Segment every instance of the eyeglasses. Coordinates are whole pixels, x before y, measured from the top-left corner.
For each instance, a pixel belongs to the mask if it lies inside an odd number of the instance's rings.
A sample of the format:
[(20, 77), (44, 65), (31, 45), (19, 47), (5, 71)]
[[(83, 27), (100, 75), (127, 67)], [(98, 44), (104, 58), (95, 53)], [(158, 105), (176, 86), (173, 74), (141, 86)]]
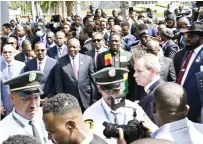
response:
[(7, 44), (11, 44), (12, 45), (16, 43), (14, 42), (7, 42)]
[(43, 52), (46, 50), (44, 49), (40, 49), (36, 50), (36, 52), (41, 52), (39, 51)]
[(99, 42), (103, 39), (94, 39), (91, 41), (96, 42), (96, 41)]
[(13, 52), (11, 51), (3, 51), (4, 54), (8, 53), (11, 54)]

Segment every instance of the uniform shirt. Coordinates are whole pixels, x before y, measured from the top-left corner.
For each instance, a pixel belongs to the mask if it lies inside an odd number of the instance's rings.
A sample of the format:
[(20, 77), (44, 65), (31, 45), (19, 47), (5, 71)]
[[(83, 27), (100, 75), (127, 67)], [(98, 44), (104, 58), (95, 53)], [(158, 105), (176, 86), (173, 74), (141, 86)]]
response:
[(151, 136), (152, 138), (168, 140), (176, 143), (177, 144), (202, 144), (203, 142), (203, 124), (200, 124), (194, 123), (191, 121), (187, 119), (189, 118), (185, 118), (178, 121), (173, 122), (165, 124), (166, 125), (161, 126), (158, 130), (151, 134)]
[[(24, 118), (15, 112), (15, 109), (13, 109), (13, 111), (6, 117), (1, 121), (0, 122), (0, 143), (1, 143), (5, 140), (10, 136), (18, 134), (21, 134), (33, 136), (33, 133), (31, 125), (29, 125), (29, 120)], [(45, 144), (44, 138), (46, 140), (46, 144), (47, 143), (50, 143), (50, 141), (48, 142), (47, 139), (48, 134), (47, 133), (45, 129), (44, 125), (42, 121), (42, 111), (40, 108), (39, 111), (36, 115), (32, 120), (33, 120), (35, 124), (39, 134), (42, 142), (44, 142), (41, 144)], [(14, 117), (20, 121), (25, 127), (23, 129), (14, 119)]]
[[(109, 143), (112, 144), (116, 144), (117, 142), (117, 140), (113, 138), (109, 139), (108, 139), (103, 135), (103, 131), (105, 128), (102, 124), (104, 123), (102, 122), (114, 123), (115, 116), (110, 112), (112, 111), (110, 108), (106, 103), (102, 97), (101, 99), (96, 102), (85, 111), (83, 115), (85, 121), (87, 119), (92, 119), (94, 124), (94, 126), (92, 130), (94, 134), (98, 135)], [(126, 107), (125, 108), (122, 107), (112, 112), (117, 113), (116, 115), (118, 122), (119, 125), (127, 124), (128, 122), (129, 121), (133, 119), (133, 114), (134, 112), (132, 108), (127, 108), (127, 107), (131, 107), (136, 108), (137, 116), (136, 118), (139, 120), (143, 120), (142, 116), (145, 115), (146, 115), (142, 108), (135, 103), (128, 100), (126, 100), (125, 103)]]

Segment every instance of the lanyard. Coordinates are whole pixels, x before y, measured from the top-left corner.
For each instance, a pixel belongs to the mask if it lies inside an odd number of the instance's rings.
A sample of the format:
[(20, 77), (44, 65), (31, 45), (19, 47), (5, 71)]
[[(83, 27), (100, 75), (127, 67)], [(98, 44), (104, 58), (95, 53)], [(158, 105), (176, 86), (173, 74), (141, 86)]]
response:
[[(14, 115), (15, 114), (12, 114), (13, 118), (17, 124), (18, 124), (23, 128), (25, 128), (25, 125), (21, 122), (19, 122), (21, 121), (17, 119)], [(44, 136), (45, 136), (45, 132), (43, 130), (43, 135), (44, 135), (43, 138), (44, 144), (48, 143), (47, 142), (45, 137)], [(28, 134), (30, 135), (29, 132)], [(26, 133), (27, 133), (27, 132), (26, 131)]]
[[(105, 116), (109, 123), (111, 123), (110, 117), (109, 116), (102, 103), (101, 101), (101, 106), (105, 115)], [(126, 124), (126, 110), (125, 112), (123, 125)]]

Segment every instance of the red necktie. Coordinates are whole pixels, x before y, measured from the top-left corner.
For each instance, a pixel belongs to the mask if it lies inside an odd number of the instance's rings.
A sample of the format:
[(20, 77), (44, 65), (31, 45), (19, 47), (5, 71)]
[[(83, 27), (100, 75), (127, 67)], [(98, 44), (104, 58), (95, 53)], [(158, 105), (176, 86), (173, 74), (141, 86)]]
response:
[(42, 62), (40, 60), (39, 65), (39, 69), (37, 70), (42, 71)]
[(176, 82), (181, 85), (182, 79), (186, 70), (187, 67), (189, 63), (191, 57), (193, 53), (193, 51), (190, 51), (190, 52), (186, 58), (186, 59), (183, 66), (182, 67), (181, 71), (180, 71)]

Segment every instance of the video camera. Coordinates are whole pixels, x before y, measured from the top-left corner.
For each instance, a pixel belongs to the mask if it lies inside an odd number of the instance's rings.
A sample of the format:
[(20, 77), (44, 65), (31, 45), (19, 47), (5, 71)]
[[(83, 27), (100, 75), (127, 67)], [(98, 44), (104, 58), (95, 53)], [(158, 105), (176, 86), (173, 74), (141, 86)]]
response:
[[(103, 125), (105, 128), (103, 132), (104, 136), (107, 138), (111, 138), (111, 137), (115, 138), (119, 138), (119, 133), (118, 128), (122, 128), (124, 133), (124, 138), (128, 144), (135, 140), (146, 137), (146, 133), (144, 128), (142, 124), (142, 122), (140, 122), (136, 119), (137, 113), (136, 114), (136, 109), (133, 108), (134, 112), (133, 115), (134, 119), (130, 121), (129, 121), (127, 125), (121, 125), (104, 122)], [(125, 107), (125, 96), (126, 95), (122, 94), (121, 95), (115, 98), (114, 97), (110, 97), (111, 101), (111, 109), (114, 110), (118, 109), (120, 107)]]

